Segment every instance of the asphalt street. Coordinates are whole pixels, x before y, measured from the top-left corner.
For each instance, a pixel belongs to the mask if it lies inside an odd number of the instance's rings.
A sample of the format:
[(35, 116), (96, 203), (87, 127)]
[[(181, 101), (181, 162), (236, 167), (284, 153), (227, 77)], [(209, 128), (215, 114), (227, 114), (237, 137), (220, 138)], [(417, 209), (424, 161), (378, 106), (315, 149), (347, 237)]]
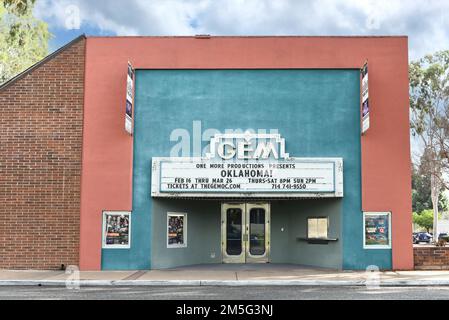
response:
[(78, 290), (74, 288), (70, 290), (62, 287), (41, 287), (1, 286), (0, 291), (0, 300), (21, 299), (36, 299), (69, 300), (77, 299), (86, 300), (125, 299), (138, 300), (240, 300), (269, 300), (273, 299), (292, 300), (385, 300), (396, 299), (400, 300), (449, 299), (449, 287), (384, 287), (377, 289), (369, 289), (365, 287), (348, 287), (344, 286), (334, 287), (310, 287), (304, 286), (232, 287), (228, 286), (220, 287), (201, 286), (189, 287), (176, 287), (172, 286), (164, 287), (82, 287)]

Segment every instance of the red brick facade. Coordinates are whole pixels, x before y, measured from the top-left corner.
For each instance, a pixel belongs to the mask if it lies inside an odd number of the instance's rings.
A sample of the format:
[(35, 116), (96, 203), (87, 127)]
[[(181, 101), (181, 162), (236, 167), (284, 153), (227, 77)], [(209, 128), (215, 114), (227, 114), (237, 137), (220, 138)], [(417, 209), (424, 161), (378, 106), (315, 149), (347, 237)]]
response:
[(415, 269), (420, 270), (449, 270), (449, 247), (414, 247), (414, 259)]
[(79, 256), (80, 179), (81, 174), (85, 57), (85, 38), (79, 38), (67, 47), (0, 90), (0, 102), (2, 114), (0, 118), (0, 268), (19, 269), (58, 269), (63, 265), (78, 264)]

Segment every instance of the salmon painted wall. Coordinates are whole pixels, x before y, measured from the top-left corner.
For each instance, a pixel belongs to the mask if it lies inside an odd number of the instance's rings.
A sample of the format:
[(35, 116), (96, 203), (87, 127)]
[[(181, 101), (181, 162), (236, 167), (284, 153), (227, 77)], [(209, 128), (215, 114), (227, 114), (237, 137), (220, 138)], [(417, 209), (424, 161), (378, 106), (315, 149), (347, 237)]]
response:
[(132, 210), (132, 138), (124, 132), (124, 109), (127, 61), (131, 61), (135, 69), (235, 69), (330, 68), (360, 68), (365, 60), (369, 59), (370, 79), (371, 128), (362, 139), (362, 206), (364, 211), (392, 211), (392, 223), (393, 269), (413, 269), (413, 255), (410, 237), (412, 231), (411, 214), (411, 196), (408, 82), (408, 42), (406, 37), (213, 37), (209, 39), (197, 39), (193, 37), (93, 37), (87, 39), (86, 58), (85, 98), (81, 211), (80, 265), (82, 270), (101, 270), (101, 227), (103, 210)]

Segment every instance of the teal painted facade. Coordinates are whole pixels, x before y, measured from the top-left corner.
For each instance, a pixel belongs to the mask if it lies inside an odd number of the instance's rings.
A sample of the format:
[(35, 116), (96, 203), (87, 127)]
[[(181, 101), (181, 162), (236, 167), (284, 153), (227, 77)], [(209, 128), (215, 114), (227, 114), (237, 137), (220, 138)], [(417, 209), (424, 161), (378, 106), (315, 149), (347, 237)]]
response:
[[(359, 70), (137, 70), (135, 108), (132, 229), (130, 249), (102, 249), (102, 270), (163, 268), (200, 263), (220, 263), (220, 201), (203, 200), (151, 199), (151, 157), (168, 157), (172, 148), (178, 141), (169, 141), (173, 130), (184, 129), (190, 133), (190, 156), (196, 155), (205, 147), (210, 137), (204, 137), (202, 145), (195, 144), (194, 138), (209, 129), (216, 129), (223, 132), (227, 129), (267, 129), (277, 129), (286, 142), (286, 151), (295, 157), (342, 157), (344, 161), (344, 199), (323, 199), (271, 201), (272, 231), (271, 261), (348, 269), (364, 269), (373, 263), (383, 269), (391, 269), (391, 250), (363, 250), (363, 234), (361, 206), (361, 165), (359, 101), (360, 97)], [(166, 215), (168, 211), (188, 212), (188, 248), (166, 249)], [(314, 245), (298, 241), (297, 237), (305, 236), (305, 227), (307, 216), (330, 216), (330, 237), (338, 237), (339, 241), (325, 245)], [(192, 126), (195, 121), (201, 121), (201, 130), (193, 131)]]

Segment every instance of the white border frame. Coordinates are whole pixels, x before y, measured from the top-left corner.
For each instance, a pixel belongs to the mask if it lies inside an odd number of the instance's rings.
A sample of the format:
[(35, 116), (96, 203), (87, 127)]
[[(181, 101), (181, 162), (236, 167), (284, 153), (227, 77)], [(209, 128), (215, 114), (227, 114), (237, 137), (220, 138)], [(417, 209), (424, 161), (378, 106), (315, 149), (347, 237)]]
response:
[[(185, 162), (208, 161), (208, 158), (194, 157), (152, 157), (151, 197), (156, 198), (214, 198), (237, 199), (248, 199), (252, 198), (261, 199), (312, 198), (344, 198), (343, 179), (343, 158), (290, 158), (282, 162), (288, 163), (301, 162), (334, 162), (334, 192), (270, 192), (241, 192), (243, 191), (229, 192), (218, 191), (216, 192), (161, 192), (160, 187), (160, 176), (161, 162)], [(274, 163), (280, 162), (277, 159)]]
[[(102, 249), (130, 249), (131, 247), (131, 235), (132, 215), (130, 211), (103, 211), (102, 218)], [(129, 217), (129, 221), (128, 240), (128, 244), (126, 245), (107, 245), (106, 242), (105, 231), (106, 215), (113, 215), (111, 216), (117, 215), (115, 216), (128, 215)]]
[[(166, 244), (168, 249), (179, 248), (187, 248), (188, 244), (187, 240), (188, 224), (188, 220), (187, 213), (183, 212), (167, 212), (166, 229)], [(168, 231), (169, 225), (168, 225), (170, 216), (171, 217), (175, 217), (176, 216), (182, 216), (184, 217), (183, 226), (183, 237), (184, 243), (181, 245), (178, 244), (174, 245), (170, 245), (169, 242), (169, 238)]]
[[(392, 212), (390, 211), (386, 211), (384, 212), (363, 212), (363, 248), (366, 249), (392, 249), (392, 227), (391, 220)], [(366, 245), (366, 232), (365, 228), (366, 216), (380, 216), (378, 215), (383, 215), (388, 216), (388, 224), (389, 230), (388, 237), (389, 237), (388, 241), (388, 245)]]
[[(307, 217), (307, 224), (306, 235), (307, 239), (314, 239), (312, 240), (318, 239), (316, 240), (323, 239), (329, 239), (330, 225), (330, 220), (329, 216), (311, 216)], [(326, 219), (327, 221), (327, 233), (325, 238), (310, 238), (309, 235), (309, 220), (311, 219)]]

